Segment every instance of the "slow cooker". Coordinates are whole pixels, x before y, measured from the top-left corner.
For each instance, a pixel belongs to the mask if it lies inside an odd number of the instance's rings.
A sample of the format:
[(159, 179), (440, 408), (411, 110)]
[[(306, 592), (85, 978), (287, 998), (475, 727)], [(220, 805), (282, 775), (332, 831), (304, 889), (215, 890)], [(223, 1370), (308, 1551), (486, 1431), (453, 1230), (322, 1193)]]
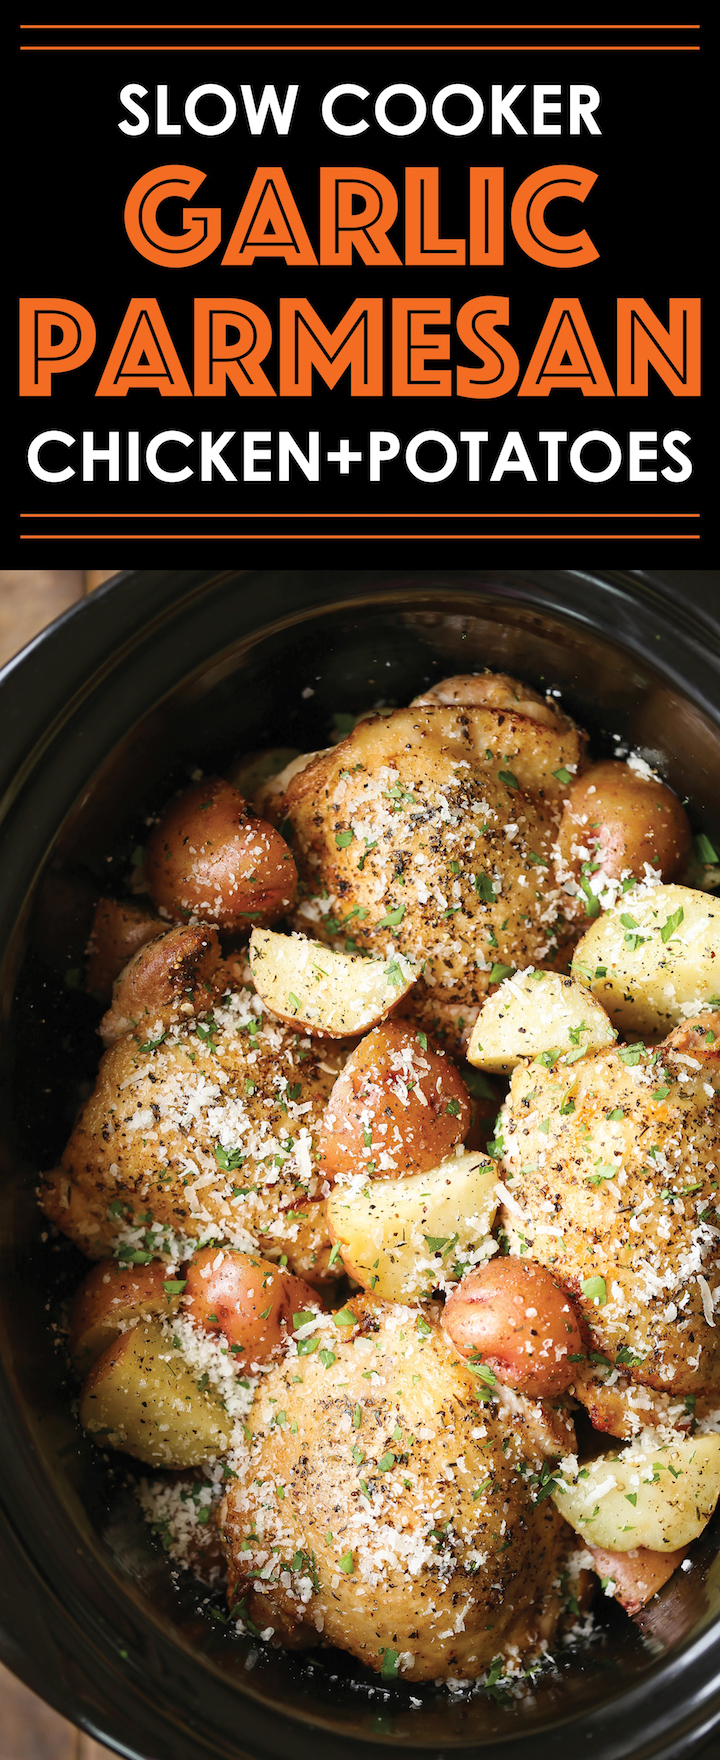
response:
[(63, 616), (0, 674), (0, 939), (2, 1018), (0, 1619), (3, 1658), (31, 1687), (90, 1733), (138, 1760), (372, 1760), (395, 1748), (414, 1760), (481, 1752), (486, 1760), (544, 1760), (558, 1749), (595, 1760), (664, 1760), (712, 1750), (720, 1715), (720, 1518), (695, 1545), (691, 1571), (678, 1574), (634, 1622), (605, 1600), (593, 1642), (566, 1653), (518, 1699), (423, 1688), (420, 1705), (330, 1649), (293, 1656), (229, 1638), (185, 1579), (174, 1582), (171, 1563), (142, 1519), (123, 1457), (109, 1468), (78, 1428), (54, 1319), (59, 1291), (82, 1267), (46, 1230), (33, 1198), (37, 1172), (56, 1160), (98, 1061), (97, 1007), (79, 983), (90, 911), (142, 837), (145, 818), (195, 768), (222, 770), (237, 754), (273, 743), (307, 750), (327, 743), (331, 717), (377, 704), (401, 704), (442, 675), (492, 666), (561, 693), (563, 705), (588, 728), (598, 755), (631, 745), (652, 758), (713, 841), (720, 835), (720, 623), (687, 592), (648, 574), (567, 572), (189, 571), (121, 575)]

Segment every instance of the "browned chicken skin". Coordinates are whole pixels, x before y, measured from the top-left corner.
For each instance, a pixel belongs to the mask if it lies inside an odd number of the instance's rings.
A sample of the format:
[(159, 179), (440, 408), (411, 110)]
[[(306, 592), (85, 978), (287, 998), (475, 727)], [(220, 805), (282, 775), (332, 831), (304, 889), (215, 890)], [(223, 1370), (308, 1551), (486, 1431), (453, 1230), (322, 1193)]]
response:
[(550, 1499), (534, 1504), (518, 1465), (522, 1457), (514, 1431), (477, 1400), (471, 1377), (435, 1325), (418, 1327), (417, 1311), (354, 1297), (350, 1306), (361, 1322), (354, 1332), (325, 1321), (319, 1350), (303, 1355), (292, 1354), (266, 1377), (249, 1421), (253, 1439), (246, 1469), (228, 1491), (223, 1522), (228, 1549), (231, 1604), (243, 1598), (252, 1621), (292, 1644), (322, 1639), (337, 1644), (377, 1671), (394, 1671), (412, 1682), (444, 1675), (478, 1676), (512, 1643), (527, 1653), (541, 1636), (551, 1637), (561, 1605), (557, 1587), (563, 1557), (572, 1538)]
[(553, 964), (569, 934), (551, 860), (566, 782), (582, 761), (584, 735), (560, 716), (552, 727), (514, 709), (482, 706), (436, 706), (431, 704), (360, 722), (349, 737), (296, 773), (273, 805), (273, 814), (294, 829), (293, 845), (308, 894), (294, 920), (305, 933), (344, 932), (360, 947), (378, 954), (391, 943), (425, 966), (411, 1002), (415, 1017), (431, 1031), (445, 1033), (448, 1050), (464, 1046), (483, 998), (504, 967)]
[[(503, 1176), (508, 1198), (501, 1218), (514, 1252), (522, 1251), (549, 1267), (579, 1303), (591, 1342), (586, 1359), (579, 1367), (575, 1391), (598, 1417), (606, 1411), (605, 1429), (622, 1423), (618, 1381), (644, 1421), (679, 1423), (695, 1410), (693, 1400), (720, 1390), (720, 1331), (716, 1323), (720, 1112), (720, 1015), (710, 1013), (673, 1031), (660, 1047), (619, 1047), (587, 1055), (572, 1066), (545, 1068), (538, 1061), (515, 1069), (503, 1117)], [(647, 1404), (646, 1388), (660, 1395)]]

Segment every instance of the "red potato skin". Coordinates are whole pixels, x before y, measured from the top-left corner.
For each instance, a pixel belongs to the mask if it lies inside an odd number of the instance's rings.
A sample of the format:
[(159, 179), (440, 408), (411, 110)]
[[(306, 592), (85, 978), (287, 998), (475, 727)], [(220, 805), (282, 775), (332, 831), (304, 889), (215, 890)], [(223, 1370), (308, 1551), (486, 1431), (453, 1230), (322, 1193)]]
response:
[(660, 1553), (640, 1547), (628, 1552), (617, 1552), (596, 1547), (586, 1542), (588, 1551), (593, 1555), (593, 1566), (602, 1580), (610, 1578), (616, 1582), (614, 1597), (630, 1616), (639, 1612), (670, 1578), (683, 1560), (690, 1548), (684, 1547), (670, 1553)]
[(532, 1398), (544, 1398), (563, 1392), (573, 1379), (573, 1365), (567, 1359), (584, 1351), (578, 1318), (568, 1298), (546, 1268), (526, 1259), (494, 1257), (485, 1265), (466, 1274), (446, 1302), (443, 1318), (444, 1330), (461, 1357), (478, 1360), (494, 1372), (499, 1381)]
[[(457, 1143), (463, 1142), (472, 1124), (473, 1109), (469, 1094), (452, 1061), (443, 1053), (421, 1044), (415, 1027), (406, 1022), (388, 1020), (369, 1032), (351, 1054), (332, 1091), (322, 1121), (317, 1144), (319, 1166), (324, 1176), (331, 1181), (339, 1174), (365, 1172), (372, 1177), (398, 1178), (434, 1168), (450, 1154)], [(379, 1165), (384, 1154), (391, 1158), (391, 1167)], [(412, 1087), (408, 1092), (406, 1076), (412, 1067)]]
[(318, 1293), (301, 1279), (279, 1268), (271, 1262), (230, 1249), (222, 1249), (222, 1263), (213, 1269), (219, 1250), (210, 1246), (197, 1253), (186, 1270), (187, 1280), (183, 1303), (192, 1318), (210, 1333), (224, 1333), (238, 1369), (269, 1360), (292, 1334), (292, 1314), (318, 1307)]
[(127, 1314), (128, 1309), (137, 1309), (137, 1319), (148, 1313), (170, 1313), (177, 1304), (164, 1290), (164, 1282), (173, 1279), (174, 1273), (163, 1261), (155, 1261), (145, 1266), (123, 1267), (114, 1258), (98, 1261), (79, 1287), (71, 1305), (69, 1320), (68, 1347), (73, 1361), (87, 1368), (89, 1361), (83, 1362), (83, 1342), (98, 1328), (102, 1327), (103, 1339), (100, 1349), (104, 1351), (114, 1341), (113, 1318), (115, 1314)]
[(288, 910), (294, 899), (297, 883), (297, 868), (286, 842), (272, 825), (252, 814), (243, 796), (224, 779), (210, 779), (187, 789), (167, 806), (146, 844), (144, 870), (148, 889), (157, 907), (174, 919), (196, 915), (230, 933), (249, 933), (253, 924), (267, 926)]
[(107, 1047), (137, 1023), (141, 1029), (148, 1019), (162, 1021), (164, 1026), (208, 1007), (215, 992), (216, 976), (222, 956), (216, 928), (205, 925), (186, 925), (167, 930), (140, 949), (121, 973), (114, 986), (112, 1004), (100, 1023), (100, 1033)]
[(616, 879), (628, 869), (637, 878), (642, 878), (645, 862), (658, 866), (663, 882), (673, 881), (682, 870), (691, 850), (691, 833), (688, 818), (678, 797), (663, 783), (638, 776), (628, 765), (610, 759), (591, 766), (569, 786), (558, 837), (561, 854), (569, 867), (580, 874), (583, 859), (572, 855), (573, 844), (589, 849), (592, 860), (599, 860), (605, 873)]
[(133, 901), (102, 898), (97, 902), (87, 949), (86, 988), (103, 998), (110, 996), (114, 982), (134, 954), (144, 945), (166, 931), (167, 925), (145, 907)]

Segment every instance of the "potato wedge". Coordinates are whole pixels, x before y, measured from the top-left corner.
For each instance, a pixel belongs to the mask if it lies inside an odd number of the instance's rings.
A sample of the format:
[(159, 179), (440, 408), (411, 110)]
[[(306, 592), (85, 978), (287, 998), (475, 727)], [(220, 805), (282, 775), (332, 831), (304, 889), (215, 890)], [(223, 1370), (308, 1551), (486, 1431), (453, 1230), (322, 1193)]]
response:
[(172, 1349), (158, 1320), (148, 1320), (127, 1331), (101, 1355), (90, 1374), (80, 1397), (79, 1415), (82, 1426), (101, 1446), (117, 1449), (155, 1467), (192, 1468), (229, 1448), (232, 1426), (217, 1392), (210, 1385), (201, 1393), (198, 1381), (179, 1353)]
[(705, 892), (678, 885), (662, 885), (643, 895), (627, 894), (620, 903), (593, 922), (576, 947), (572, 963), (572, 976), (589, 987), (616, 1027), (625, 1034), (661, 1035), (703, 1009), (717, 1006), (720, 993), (720, 902)]
[(599, 1456), (581, 1471), (583, 1476), (562, 1474), (552, 1495), (563, 1516), (583, 1538), (597, 1547), (623, 1553), (640, 1546), (654, 1552), (669, 1553), (686, 1546), (703, 1531), (712, 1514), (720, 1494), (720, 1435), (682, 1439), (671, 1445), (636, 1445)]
[(604, 1009), (577, 979), (541, 970), (518, 972), (504, 981), (496, 992), (485, 1001), (473, 1029), (467, 1052), (468, 1061), (479, 1068), (498, 1073), (509, 1073), (523, 1059), (545, 1053), (559, 1053), (561, 1060), (577, 1061), (579, 1051), (604, 1048), (614, 1043), (617, 1035)]
[(94, 1266), (75, 1294), (70, 1313), (68, 1346), (73, 1365), (80, 1378), (84, 1378), (98, 1358), (117, 1338), (129, 1323), (153, 1316), (166, 1317), (177, 1310), (185, 1283), (185, 1274), (178, 1275), (165, 1263), (158, 1261), (138, 1266), (123, 1266), (116, 1260), (104, 1259)]
[(426, 1298), (439, 1283), (457, 1281), (454, 1266), (470, 1249), (478, 1247), (490, 1230), (497, 1207), (495, 1164), (479, 1152), (451, 1157), (434, 1169), (397, 1180), (368, 1180), (360, 1191), (346, 1186), (335, 1186), (327, 1201), (327, 1216), (332, 1239), (340, 1247), (345, 1268), (361, 1285), (382, 1300), (405, 1302)]
[(419, 975), (413, 964), (398, 952), (388, 962), (337, 952), (297, 934), (290, 936), (255, 928), (250, 939), (250, 963), (254, 984), (263, 1001), (280, 1018), (318, 1035), (340, 1038), (365, 1032), (380, 1022), (405, 997)]

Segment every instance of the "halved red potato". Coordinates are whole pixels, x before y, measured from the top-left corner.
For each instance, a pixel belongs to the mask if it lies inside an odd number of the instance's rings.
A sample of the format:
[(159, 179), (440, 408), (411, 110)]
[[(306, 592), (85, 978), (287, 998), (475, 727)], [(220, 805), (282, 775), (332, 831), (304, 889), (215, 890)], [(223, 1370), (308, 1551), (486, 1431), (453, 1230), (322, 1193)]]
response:
[(221, 957), (221, 951), (217, 931), (205, 925), (186, 925), (167, 930), (141, 948), (121, 973), (114, 986), (112, 1003), (99, 1025), (104, 1045), (109, 1046), (134, 1027), (139, 1027), (145, 1037), (144, 1028), (159, 1022), (165, 1027), (209, 1006)]
[(593, 1556), (593, 1565), (605, 1586), (605, 1591), (620, 1603), (628, 1614), (632, 1615), (640, 1611), (674, 1573), (686, 1555), (689, 1547), (684, 1546), (670, 1553), (658, 1553), (641, 1546), (630, 1552), (620, 1552), (603, 1549), (588, 1543), (588, 1550)]
[(559, 973), (537, 969), (530, 971), (518, 971), (502, 982), (497, 990), (484, 1001), (472, 1031), (467, 1051), (468, 1061), (479, 1069), (508, 1074), (524, 1058), (534, 1058), (544, 1053), (553, 1053), (560, 1064), (577, 1061), (580, 1053), (612, 1046), (617, 1035), (601, 1005), (578, 980)]
[(100, 898), (96, 905), (87, 951), (86, 988), (102, 997), (109, 996), (114, 982), (133, 955), (148, 942), (166, 931), (167, 924), (143, 905), (127, 899)]
[(144, 871), (149, 891), (156, 905), (173, 919), (196, 916), (235, 933), (248, 929), (253, 922), (271, 922), (288, 910), (296, 894), (297, 874), (294, 859), (284, 839), (272, 825), (252, 814), (243, 796), (224, 779), (209, 779), (187, 789), (169, 804), (151, 833), (145, 850)]
[(406, 1022), (387, 1021), (370, 1032), (352, 1052), (334, 1086), (322, 1120), (316, 1147), (320, 1169), (329, 1180), (341, 1174), (367, 1173), (371, 1177), (396, 1179), (437, 1167), (467, 1135), (473, 1113), (467, 1089), (450, 1058), (430, 1046), (426, 1034)]
[(370, 1179), (359, 1192), (355, 1186), (336, 1184), (327, 1199), (327, 1218), (332, 1241), (340, 1247), (344, 1269), (362, 1288), (384, 1301), (409, 1303), (428, 1298), (438, 1286), (445, 1287), (459, 1276), (458, 1262), (477, 1250), (488, 1237), (498, 1204), (496, 1164), (480, 1152), (452, 1155), (438, 1167), (397, 1180)]
[(202, 1388), (198, 1378), (164, 1334), (159, 1319), (149, 1319), (129, 1329), (104, 1351), (93, 1367), (80, 1396), (79, 1415), (82, 1426), (101, 1446), (120, 1450), (152, 1466), (188, 1469), (229, 1449), (232, 1425), (217, 1391), (208, 1383)]
[(269, 1261), (232, 1249), (208, 1247), (197, 1253), (188, 1267), (184, 1304), (193, 1320), (210, 1332), (224, 1334), (238, 1369), (266, 1361), (277, 1352), (292, 1332), (292, 1315), (318, 1306), (318, 1293), (302, 1280)]
[(573, 1379), (572, 1357), (584, 1351), (577, 1315), (564, 1292), (546, 1268), (525, 1258), (495, 1257), (483, 1266), (468, 1272), (448, 1299), (443, 1316), (443, 1328), (460, 1355), (489, 1369), (500, 1381), (531, 1397), (542, 1398), (564, 1391)]
[(586, 863), (597, 863), (610, 877), (619, 878), (626, 871), (641, 879), (646, 863), (654, 865), (664, 881), (671, 881), (681, 872), (691, 851), (691, 832), (687, 815), (678, 797), (662, 782), (638, 774), (630, 765), (611, 759), (595, 764), (568, 785), (558, 841), (565, 864), (579, 875)]
[(164, 1262), (157, 1260), (146, 1265), (124, 1266), (114, 1259), (103, 1259), (96, 1264), (77, 1290), (70, 1311), (68, 1346), (73, 1365), (82, 1379), (95, 1361), (119, 1335), (126, 1323), (155, 1315), (162, 1317), (177, 1311), (184, 1285), (184, 1272), (176, 1273)]
[(254, 929), (251, 936), (250, 962), (253, 979), (259, 995), (275, 1015), (317, 1036), (344, 1038), (366, 1032), (388, 1015), (407, 995), (418, 976), (417, 968), (400, 953), (384, 961), (336, 951), (300, 935), (282, 935), (269, 930)]

